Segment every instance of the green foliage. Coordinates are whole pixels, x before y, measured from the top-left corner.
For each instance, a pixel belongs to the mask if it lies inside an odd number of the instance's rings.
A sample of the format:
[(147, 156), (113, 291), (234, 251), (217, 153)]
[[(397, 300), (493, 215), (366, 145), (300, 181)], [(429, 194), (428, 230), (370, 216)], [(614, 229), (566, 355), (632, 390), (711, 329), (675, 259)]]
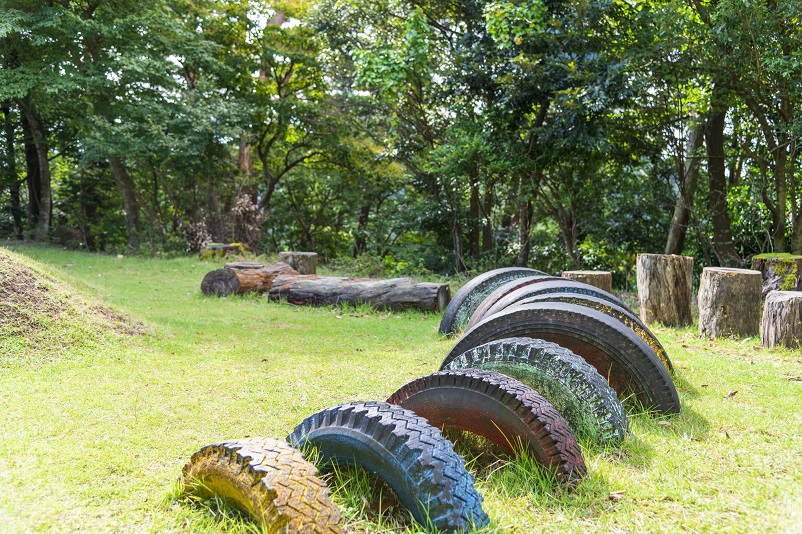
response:
[(483, 9), (488, 32), (501, 48), (510, 48), (514, 45), (521, 46), (525, 39), (532, 37), (543, 31), (546, 25), (544, 20), (547, 10), (546, 6), (541, 0), (533, 1), (521, 1), (501, 0), (487, 3)]

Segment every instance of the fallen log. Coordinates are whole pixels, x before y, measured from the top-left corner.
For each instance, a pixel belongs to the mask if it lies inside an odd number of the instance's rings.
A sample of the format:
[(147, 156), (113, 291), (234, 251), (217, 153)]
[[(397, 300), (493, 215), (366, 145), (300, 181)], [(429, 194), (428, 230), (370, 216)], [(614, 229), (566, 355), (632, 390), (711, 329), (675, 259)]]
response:
[(449, 284), (444, 284), (419, 282), (410, 278), (400, 278), (387, 280), (331, 277), (312, 275), (280, 275), (273, 280), (268, 295), (270, 299), (286, 298), (289, 303), (300, 305), (316, 305), (346, 303), (354, 305), (365, 303), (377, 308), (394, 310), (413, 309), (428, 311), (443, 311), (451, 298)]
[(269, 290), (274, 279), (280, 275), (297, 275), (298, 273), (288, 265), (284, 263), (279, 263), (261, 267), (257, 267), (253, 264), (228, 263), (225, 268), (214, 270), (206, 274), (201, 284), (201, 290), (206, 295), (228, 296), (234, 294), (242, 294), (250, 292), (264, 293)]

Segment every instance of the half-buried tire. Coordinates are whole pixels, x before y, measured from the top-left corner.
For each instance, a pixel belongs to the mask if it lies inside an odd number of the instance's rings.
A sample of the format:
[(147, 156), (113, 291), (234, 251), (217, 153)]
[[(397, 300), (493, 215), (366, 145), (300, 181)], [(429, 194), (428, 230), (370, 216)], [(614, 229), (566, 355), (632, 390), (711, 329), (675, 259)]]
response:
[(492, 306), (497, 302), (514, 291), (544, 282), (557, 279), (556, 277), (548, 276), (530, 276), (511, 281), (497, 288), (493, 291), (479, 304), (464, 328), (469, 329), (478, 324)]
[(617, 305), (635, 315), (633, 311), (622, 301), (613, 295), (594, 286), (573, 280), (554, 277), (556, 278), (549, 280), (545, 280), (539, 283), (522, 287), (508, 294), (493, 304), (481, 317), (477, 317), (475, 324), (515, 304), (520, 303), (525, 299), (543, 294), (560, 293), (584, 294), (605, 300)]
[(314, 465), (304, 459), (301, 453), (283, 441), (264, 438), (248, 438), (209, 445), (194, 454), (183, 470), (184, 492), (197, 498), (205, 499), (217, 496), (249, 514), (260, 523), (264, 531), (271, 533), (287, 533), (332, 534), (344, 532), (339, 511), (330, 501), (327, 485), (317, 476), (318, 472)]
[(323, 470), (335, 465), (355, 465), (375, 474), (393, 489), (399, 500), (420, 524), (445, 532), (458, 532), (486, 525), (489, 520), (482, 508), (482, 497), (474, 487), (474, 478), (465, 468), (463, 459), (453, 451), (452, 443), (443, 437), (439, 430), (414, 413), (397, 406), (380, 402), (366, 402), (339, 405), (321, 411), (307, 418), (287, 437), (287, 441), (303, 450), (311, 446), (319, 451), (319, 465)]
[(411, 381), (393, 394), (387, 401), (413, 411), (436, 427), (467, 431), (485, 437), (509, 453), (514, 454), (523, 450), (544, 466), (554, 471), (561, 481), (571, 483), (578, 481), (586, 472), (581, 450), (569, 425), (552, 404), (536, 391), (522, 382), (496, 372), (473, 369), (442, 371)]
[(655, 353), (669, 372), (673, 372), (673, 366), (665, 349), (650, 329), (633, 313), (609, 301), (593, 296), (577, 293), (549, 293), (527, 298), (514, 305), (516, 306), (540, 302), (562, 302), (589, 307), (615, 318), (631, 329), (653, 349)]
[(569, 350), (553, 343), (538, 339), (524, 338), (510, 338), (490, 342), (473, 348), (444, 363), (442, 369), (451, 370), (471, 368), (494, 371), (514, 378), (533, 388), (553, 405), (564, 418), (577, 436), (599, 444), (615, 444), (623, 440), (628, 432), (628, 421), (624, 409), (615, 392), (595, 369), (582, 358)]
[(468, 282), (456, 293), (447, 306), (439, 327), (439, 333), (446, 335), (453, 335), (463, 329), (479, 304), (496, 288), (510, 281), (525, 277), (547, 274), (533, 269), (523, 268), (503, 268), (489, 271), (475, 277)]
[(573, 304), (557, 302), (546, 302), (513, 307), (489, 317), (465, 333), (445, 358), (444, 366), (469, 349), (494, 340), (513, 337), (527, 337), (554, 342), (570, 350), (585, 359), (605, 378), (622, 399), (633, 394), (644, 407), (662, 414), (679, 413), (680, 404), (676, 389), (667, 370), (652, 349), (629, 328), (617, 320), (594, 309)]

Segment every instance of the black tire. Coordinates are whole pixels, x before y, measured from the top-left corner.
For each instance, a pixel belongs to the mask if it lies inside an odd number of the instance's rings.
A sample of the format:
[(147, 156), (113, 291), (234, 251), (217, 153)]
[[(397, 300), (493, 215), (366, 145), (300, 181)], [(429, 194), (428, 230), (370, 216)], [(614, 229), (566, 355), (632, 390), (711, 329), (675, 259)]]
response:
[(623, 407), (615, 392), (597, 370), (579, 356), (557, 344), (538, 339), (524, 338), (507, 338), (480, 345), (444, 362), (441, 369), (450, 370), (474, 368), (495, 371), (519, 380), (535, 389), (552, 404), (564, 418), (577, 436), (599, 444), (617, 444), (625, 438), (628, 432), (628, 420)]
[(592, 365), (605, 377), (621, 399), (633, 394), (644, 407), (662, 414), (679, 413), (680, 405), (676, 389), (668, 372), (652, 349), (630, 329), (615, 319), (593, 309), (568, 303), (546, 302), (513, 307), (489, 317), (464, 334), (446, 357), (446, 363), (469, 349), (494, 340), (513, 337), (529, 337), (554, 342), (576, 353)]
[(556, 293), (570, 293), (583, 294), (603, 299), (617, 305), (635, 315), (636, 315), (625, 303), (613, 295), (594, 286), (570, 279), (556, 278), (552, 280), (544, 281), (538, 284), (524, 287), (510, 293), (491, 306), (481, 318), (475, 324), (526, 299), (543, 294)]
[(439, 430), (412, 412), (391, 404), (379, 402), (357, 402), (332, 407), (321, 411), (307, 418), (288, 436), (287, 441), (301, 449), (311, 446), (319, 450), (320, 468), (325, 469), (333, 465), (357, 465), (375, 474), (394, 490), (399, 500), (421, 525), (430, 525), (441, 531), (455, 532), (486, 525), (489, 521), (482, 507), (482, 497), (474, 487), (474, 478), (465, 468), (463, 459), (453, 451), (452, 443), (443, 437)]
[(439, 333), (450, 336), (455, 334), (464, 328), (476, 308), (486, 296), (496, 288), (512, 280), (529, 276), (544, 275), (547, 274), (533, 269), (523, 268), (503, 268), (489, 271), (475, 277), (463, 286), (454, 296), (449, 303), (445, 311), (439, 327)]
[(593, 296), (577, 293), (549, 293), (527, 298), (515, 304), (515, 306), (538, 302), (562, 302), (584, 306), (595, 309), (618, 320), (631, 329), (648, 345), (652, 348), (658, 357), (669, 372), (673, 372), (673, 366), (665, 349), (650, 329), (633, 313), (609, 301)]
[(522, 289), (550, 280), (556, 280), (556, 277), (545, 275), (547, 276), (534, 276), (526, 277), (511, 281), (495, 289), (479, 304), (474, 312), (465, 326), (466, 330), (471, 328), (485, 317), (488, 310), (497, 302), (513, 292)]
[(339, 510), (330, 500), (327, 485), (317, 476), (318, 472), (314, 465), (304, 459), (301, 453), (285, 442), (266, 438), (247, 438), (208, 445), (194, 454), (183, 470), (184, 493), (203, 499), (218, 496), (251, 515), (269, 533), (293, 533), (338, 534), (343, 532)]
[(496, 372), (473, 369), (442, 371), (413, 380), (394, 393), (387, 402), (415, 412), (436, 427), (466, 431), (483, 436), (512, 455), (523, 450), (544, 466), (554, 471), (562, 482), (574, 483), (585, 475), (586, 470), (581, 450), (569, 425), (552, 404), (536, 391), (522, 382)]

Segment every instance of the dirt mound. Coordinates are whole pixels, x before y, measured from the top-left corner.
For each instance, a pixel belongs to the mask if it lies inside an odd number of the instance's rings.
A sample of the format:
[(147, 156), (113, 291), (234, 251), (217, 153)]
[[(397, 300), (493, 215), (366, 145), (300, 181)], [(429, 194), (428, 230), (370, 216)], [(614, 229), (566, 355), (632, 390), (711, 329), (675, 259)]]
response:
[(4, 357), (18, 357), (27, 358), (43, 352), (49, 353), (48, 359), (54, 358), (65, 349), (80, 344), (92, 344), (110, 331), (122, 334), (144, 333), (144, 325), (113, 310), (99, 306), (78, 294), (75, 288), (47, 273), (45, 266), (0, 247), (0, 340), (0, 364)]

